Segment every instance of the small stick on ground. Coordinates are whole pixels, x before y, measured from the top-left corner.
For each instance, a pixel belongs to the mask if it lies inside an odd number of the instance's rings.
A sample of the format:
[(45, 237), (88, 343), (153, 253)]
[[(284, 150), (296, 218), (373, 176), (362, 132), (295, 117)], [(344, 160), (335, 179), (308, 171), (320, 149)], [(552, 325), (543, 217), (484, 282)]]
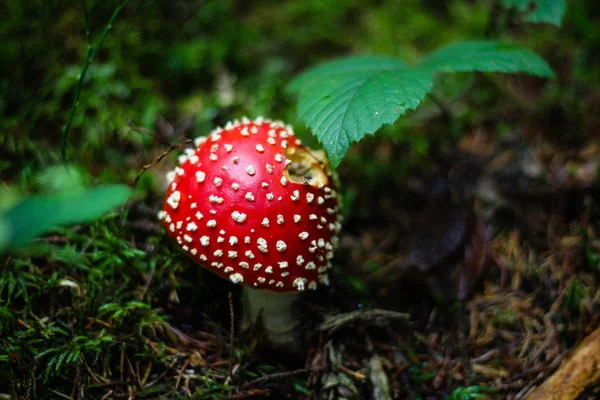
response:
[(233, 297), (233, 293), (229, 291), (228, 297), (230, 316), (230, 349), (228, 369), (230, 378), (232, 377), (233, 373), (233, 368), (234, 346), (234, 339), (235, 321), (234, 308)]
[(317, 327), (318, 330), (332, 333), (341, 328), (347, 325), (358, 323), (361, 323), (367, 325), (384, 326), (391, 321), (400, 320), (406, 321), (410, 318), (409, 314), (386, 310), (378, 309), (372, 309), (370, 310), (360, 310), (332, 315), (326, 316), (324, 321)]

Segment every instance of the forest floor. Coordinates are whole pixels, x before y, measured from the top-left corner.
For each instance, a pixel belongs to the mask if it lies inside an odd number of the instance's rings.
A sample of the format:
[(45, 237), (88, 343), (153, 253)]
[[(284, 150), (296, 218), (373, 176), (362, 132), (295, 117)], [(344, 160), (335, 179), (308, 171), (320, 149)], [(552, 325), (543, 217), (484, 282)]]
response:
[[(69, 161), (65, 168), (61, 152), (61, 134), (87, 45), (83, 9), (67, 7), (56, 12), (12, 0), (10, 18), (0, 22), (0, 30), (13, 38), (3, 54), (15, 68), (5, 69), (0, 81), (0, 211), (31, 193), (50, 194), (69, 188), (118, 182), (136, 188), (127, 204), (96, 222), (55, 229), (24, 248), (0, 255), (0, 399), (443, 399), (525, 399), (571, 358), (569, 376), (580, 378), (573, 399), (600, 398), (598, 379), (590, 365), (599, 362), (600, 290), (600, 105), (597, 26), (592, 2), (571, 2), (563, 28), (523, 26), (515, 16), (493, 5), (456, 0), (441, 8), (425, 2), (372, 2), (357, 0), (344, 5), (333, 2), (283, 2), (251, 8), (237, 2), (206, 1), (194, 6), (179, 0), (173, 8), (128, 6), (118, 18), (88, 74), (66, 148)], [(302, 295), (297, 308), (302, 323), (300, 349), (271, 346), (259, 330), (239, 331), (240, 288), (195, 265), (170, 242), (155, 217), (163, 202), (165, 172), (172, 169), (184, 144), (235, 117), (264, 115), (293, 124), (303, 141), (314, 146), (315, 140), (295, 117), (295, 101), (282, 88), (302, 68), (337, 55), (368, 52), (403, 55), (410, 61), (448, 41), (482, 34), (527, 45), (546, 58), (558, 76), (553, 82), (525, 76), (458, 75), (438, 80), (433, 95), (418, 110), (354, 146), (338, 169), (342, 186), (344, 223), (329, 286)], [(96, 3), (89, 14), (95, 38), (113, 10)], [(293, 25), (308, 19), (314, 22), (310, 27)], [(405, 35), (395, 35), (400, 20)], [(46, 27), (43, 39), (37, 27)]]

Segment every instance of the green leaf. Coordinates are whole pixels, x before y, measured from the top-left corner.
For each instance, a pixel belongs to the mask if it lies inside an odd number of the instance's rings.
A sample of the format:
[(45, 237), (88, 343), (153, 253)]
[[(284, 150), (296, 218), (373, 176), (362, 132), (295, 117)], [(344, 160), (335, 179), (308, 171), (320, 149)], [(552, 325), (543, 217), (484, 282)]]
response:
[(566, 0), (502, 0), (501, 4), (506, 9), (516, 8), (518, 12), (522, 13), (522, 18), (525, 22), (538, 23), (548, 23), (560, 27), (567, 8), (567, 4)]
[(388, 71), (377, 69), (345, 72), (308, 84), (301, 92), (298, 110), (299, 117), (306, 122), (326, 150), (333, 168), (337, 167), (351, 144), (358, 141), (366, 134), (372, 134), (384, 124), (393, 123), (408, 110), (417, 108), (432, 87), (432, 72), (402, 68)]
[(86, 190), (47, 196), (30, 196), (0, 216), (0, 249), (22, 245), (51, 228), (60, 225), (69, 225), (92, 221), (99, 218), (107, 212), (126, 201), (131, 194), (131, 189), (123, 185), (106, 185)]
[(473, 71), (510, 73), (523, 72), (544, 77), (554, 77), (553, 72), (545, 61), (533, 52), (514, 45), (490, 41), (471, 41), (451, 45), (437, 51), (413, 68), (409, 67), (401, 60), (388, 57), (369, 56), (349, 57), (323, 64), (302, 74), (288, 85), (288, 91), (299, 93), (298, 115), (312, 130), (327, 152), (333, 168), (338, 166), (349, 147), (367, 134), (372, 134), (384, 124), (393, 123), (408, 110), (416, 109), (431, 90), (434, 72), (458, 72)]
[(287, 88), (292, 93), (301, 91), (307, 85), (327, 78), (334, 77), (340, 74), (344, 74), (357, 73), (357, 75), (379, 71), (387, 71), (405, 68), (406, 64), (402, 61), (394, 57), (376, 56), (352, 56), (330, 61), (308, 70), (291, 81)]
[(468, 72), (472, 71), (512, 73), (523, 72), (542, 77), (554, 78), (554, 74), (548, 64), (538, 55), (526, 49), (510, 44), (491, 41), (468, 41), (450, 45), (434, 52), (419, 63), (419, 67), (430, 69), (440, 72)]

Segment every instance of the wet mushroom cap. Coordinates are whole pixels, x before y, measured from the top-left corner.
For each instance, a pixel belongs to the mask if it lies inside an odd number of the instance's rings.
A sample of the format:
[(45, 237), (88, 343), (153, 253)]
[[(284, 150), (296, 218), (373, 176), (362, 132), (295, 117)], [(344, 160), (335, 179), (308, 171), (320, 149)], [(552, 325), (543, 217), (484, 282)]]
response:
[(328, 271), (340, 228), (335, 180), (325, 157), (305, 147), (294, 135), (290, 126), (260, 118), (252, 121), (245, 118), (212, 131), (209, 136), (195, 139), (196, 149), (188, 149), (179, 158), (179, 166), (167, 176), (169, 183), (163, 207), (158, 216), (168, 233), (186, 253), (200, 264), (226, 279), (255, 288), (278, 292), (286, 292), (317, 288), (318, 283), (328, 284)]

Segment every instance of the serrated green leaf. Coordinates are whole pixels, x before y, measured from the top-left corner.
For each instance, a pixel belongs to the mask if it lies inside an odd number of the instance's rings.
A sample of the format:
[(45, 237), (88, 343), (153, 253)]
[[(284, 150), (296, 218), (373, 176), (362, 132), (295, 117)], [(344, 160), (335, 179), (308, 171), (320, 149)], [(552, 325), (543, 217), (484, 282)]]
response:
[(126, 201), (131, 194), (131, 189), (123, 185), (106, 185), (87, 190), (48, 196), (31, 196), (5, 212), (4, 215), (0, 215), (0, 230), (5, 233), (1, 235), (0, 245), (7, 247), (20, 246), (53, 227), (61, 225), (69, 225), (92, 221), (99, 218), (107, 212)]
[(330, 77), (334, 77), (340, 74), (347, 74), (356, 73), (358, 74), (371, 73), (378, 71), (390, 71), (407, 67), (405, 63), (397, 58), (382, 56), (353, 56), (338, 59), (325, 63), (310, 69), (297, 77), (291, 81), (287, 88), (291, 93), (299, 92), (306, 86), (312, 83), (317, 82)]
[(432, 83), (432, 75), (431, 71), (402, 68), (390, 70), (375, 69), (371, 70), (363, 69), (335, 74), (306, 85), (301, 92), (298, 110), (298, 115), (313, 131), (327, 152), (333, 168), (337, 167), (351, 144), (358, 141), (366, 134), (372, 134), (384, 124), (393, 123), (408, 110), (417, 108), (421, 102), (431, 89)]
[(516, 8), (518, 12), (522, 13), (522, 19), (527, 22), (536, 23), (548, 23), (560, 27), (567, 8), (567, 4), (566, 0), (502, 0), (502, 6), (506, 9)]
[(554, 77), (553, 72), (547, 63), (535, 53), (514, 45), (491, 41), (470, 41), (450, 45), (433, 53), (414, 68), (407, 67), (403, 61), (394, 58), (372, 56), (348, 57), (321, 65), (304, 73), (290, 83), (288, 91), (300, 93), (298, 117), (310, 127), (329, 155), (332, 167), (337, 167), (348, 148), (367, 134), (372, 134), (384, 124), (393, 123), (408, 110), (417, 108), (431, 89), (434, 72), (463, 72), (474, 71), (512, 73), (523, 72), (543, 77)]
[(528, 50), (515, 45), (491, 41), (468, 41), (450, 45), (434, 52), (419, 63), (418, 67), (430, 69), (440, 72), (470, 72), (474, 71), (487, 72), (515, 73), (522, 72), (542, 77), (554, 78), (554, 74), (548, 64), (538, 55)]

